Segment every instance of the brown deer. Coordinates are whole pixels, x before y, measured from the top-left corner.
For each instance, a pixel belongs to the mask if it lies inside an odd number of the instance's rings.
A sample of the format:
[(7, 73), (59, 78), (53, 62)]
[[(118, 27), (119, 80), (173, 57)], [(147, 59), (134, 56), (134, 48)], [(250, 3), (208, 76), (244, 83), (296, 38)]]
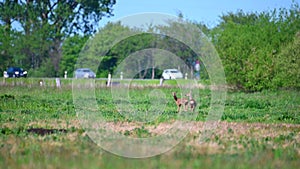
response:
[(177, 112), (179, 112), (182, 105), (184, 106), (185, 111), (186, 111), (188, 103), (188, 100), (184, 98), (177, 98), (176, 93), (175, 92), (171, 93), (173, 94), (173, 97), (177, 106)]
[(195, 112), (194, 111), (197, 103), (196, 102), (192, 97), (192, 95), (191, 91), (185, 95), (188, 97), (189, 97), (188, 104), (190, 105), (191, 111)]

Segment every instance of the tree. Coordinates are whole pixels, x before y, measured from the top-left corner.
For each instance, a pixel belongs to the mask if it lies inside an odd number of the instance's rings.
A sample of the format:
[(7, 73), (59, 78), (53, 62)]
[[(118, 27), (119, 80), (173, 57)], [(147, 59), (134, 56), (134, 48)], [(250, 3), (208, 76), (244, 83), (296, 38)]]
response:
[(166, 37), (164, 42), (158, 46), (164, 46), (163, 48), (173, 53), (182, 59), (187, 67), (181, 68), (184, 70), (189, 70), (192, 72), (186, 72), (193, 76), (195, 63), (197, 60), (200, 61), (201, 67), (200, 71), (201, 73), (201, 77), (204, 79), (208, 78), (207, 66), (213, 67), (219, 62), (215, 59), (216, 53), (214, 49), (209, 40), (210, 38), (210, 31), (206, 25), (201, 23), (180, 20), (183, 18), (179, 18), (179, 21), (169, 21), (168, 26), (159, 26), (158, 29), (161, 34), (166, 34), (173, 35), (173, 37)]
[(99, 30), (95, 35), (90, 38), (84, 46), (80, 53), (76, 63), (75, 68), (86, 67), (90, 68), (97, 73), (97, 77), (107, 77), (108, 73), (112, 73), (117, 65), (117, 61), (121, 61), (125, 57), (125, 53), (129, 50), (132, 50), (132, 48), (128, 48), (124, 46), (120, 46), (124, 48), (119, 48), (117, 53), (115, 46), (118, 46), (119, 43), (122, 43), (122, 37), (129, 37), (136, 32), (127, 27), (124, 26), (123, 27), (119, 21), (118, 23), (109, 23)]
[[(193, 68), (193, 61), (197, 61), (197, 54), (188, 46), (179, 40), (172, 37), (167, 36), (167, 31), (173, 31), (174, 27), (179, 28), (185, 24), (170, 23), (170, 26), (158, 26), (154, 28), (149, 27), (149, 31), (144, 32), (135, 28), (131, 28), (121, 25), (121, 23), (109, 23), (104, 27), (87, 42), (83, 49), (77, 62), (76, 67), (88, 67), (98, 72), (97, 77), (107, 77), (108, 73), (112, 73), (118, 77), (121, 69), (125, 78), (160, 78), (160, 73), (162, 68), (179, 68), (185, 72), (189, 68)], [(196, 44), (200, 44), (197, 38), (201, 38), (201, 34), (195, 34), (187, 37), (194, 36), (193, 38)], [(180, 65), (176, 64), (175, 60), (172, 60), (172, 56), (177, 55), (181, 58)], [(186, 30), (180, 29), (184, 36)], [(151, 29), (154, 32), (154, 30), (160, 32), (151, 33)]]
[(88, 39), (88, 35), (83, 37), (79, 35), (75, 35), (66, 39), (63, 43), (62, 50), (62, 58), (60, 62), (60, 68), (59, 75), (62, 76), (63, 76), (65, 71), (67, 71), (68, 75), (71, 76), (74, 71), (74, 68), (80, 53), (84, 45)]
[[(131, 56), (131, 61), (126, 60), (126, 63), (122, 69), (127, 70), (128, 78), (138, 78), (142, 79), (147, 78), (154, 78), (155, 76), (155, 67), (156, 67), (154, 59), (153, 50), (156, 46), (157, 40), (159, 37), (158, 35), (150, 33), (143, 33), (141, 32), (139, 33), (134, 30), (131, 31), (138, 33), (137, 34), (124, 39), (115, 45), (108, 53), (108, 55), (113, 56), (118, 59), (116, 62), (118, 65), (126, 59)], [(133, 73), (137, 73), (136, 75)]]
[[(7, 69), (7, 65), (10, 65), (12, 61), (12, 58), (10, 57), (12, 52), (10, 49), (11, 49), (10, 43), (11, 41), (11, 37), (9, 36), (5, 36), (5, 35), (7, 32), (7, 30), (5, 30), (5, 26), (1, 26), (0, 24), (0, 64), (0, 72), (2, 72)], [(13, 33), (8, 33), (11, 34)]]
[(5, 27), (6, 31), (5, 37), (11, 37), (10, 31), (14, 29), (12, 25), (17, 25), (19, 31), (22, 32), (15, 43), (11, 48), (15, 48), (17, 45), (17, 52), (10, 55), (16, 63), (20, 63), (25, 67), (30, 67), (33, 69), (39, 69), (44, 61), (52, 64), (55, 72), (57, 73), (59, 69), (59, 64), (61, 56), (61, 46), (64, 39), (70, 35), (79, 34), (91, 34), (95, 32), (97, 28), (95, 26), (102, 17), (107, 17), (112, 15), (112, 7), (115, 3), (115, 0), (83, 0), (79, 1), (75, 0), (23, 0), (6, 0), (0, 2), (0, 23)]

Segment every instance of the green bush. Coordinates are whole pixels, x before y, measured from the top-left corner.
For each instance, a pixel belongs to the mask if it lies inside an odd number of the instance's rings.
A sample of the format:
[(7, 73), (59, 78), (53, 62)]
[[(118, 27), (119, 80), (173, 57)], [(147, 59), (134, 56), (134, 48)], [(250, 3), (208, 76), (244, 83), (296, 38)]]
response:
[(299, 88), (300, 70), (300, 33), (297, 34), (300, 28), (300, 23), (299, 4), (293, 4), (289, 10), (283, 9), (260, 13), (244, 13), (243, 11), (239, 11), (236, 13), (229, 13), (221, 17), (221, 24), (212, 31), (212, 38), (223, 62), (227, 81), (228, 83), (246, 91), (260, 91), (265, 89), (288, 88)]
[(300, 32), (298, 32), (295, 37), (294, 41), (291, 43), (277, 56), (276, 61), (275, 70), (276, 68), (276, 75), (273, 81), (278, 87), (291, 88), (300, 88)]

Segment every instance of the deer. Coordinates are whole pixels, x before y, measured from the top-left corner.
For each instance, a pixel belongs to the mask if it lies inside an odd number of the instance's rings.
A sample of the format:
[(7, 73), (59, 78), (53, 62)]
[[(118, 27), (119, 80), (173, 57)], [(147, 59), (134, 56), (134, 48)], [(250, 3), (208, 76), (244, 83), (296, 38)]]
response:
[(192, 112), (194, 112), (195, 108), (197, 103), (196, 102), (192, 97), (192, 95), (191, 91), (185, 95), (188, 97), (189, 97), (188, 102), (188, 103), (190, 106)]
[(184, 106), (184, 110), (186, 111), (187, 110), (188, 100), (184, 98), (177, 98), (176, 93), (175, 92), (171, 93), (173, 94), (173, 97), (177, 106), (177, 110), (178, 114), (182, 105)]

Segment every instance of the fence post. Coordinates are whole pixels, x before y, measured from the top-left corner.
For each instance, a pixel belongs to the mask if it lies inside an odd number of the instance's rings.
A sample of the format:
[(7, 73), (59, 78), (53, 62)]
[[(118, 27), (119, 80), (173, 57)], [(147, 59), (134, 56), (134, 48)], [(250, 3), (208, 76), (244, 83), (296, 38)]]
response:
[(120, 77), (121, 80), (123, 80), (123, 72), (121, 72)]
[(164, 79), (162, 78), (160, 78), (160, 86), (163, 86), (163, 83)]
[(185, 73), (185, 80), (189, 79), (188, 78), (188, 73)]
[(41, 87), (45, 84), (43, 84), (43, 80), (39, 80), (39, 84)]
[(4, 71), (3, 74), (3, 85), (5, 84), (5, 80), (6, 76), (5, 78), (6, 71)]
[(110, 85), (111, 81), (111, 74), (110, 73), (108, 74), (107, 87), (111, 86)]
[(63, 72), (65, 73), (64, 76), (65, 79), (67, 79), (67, 71)]
[(60, 79), (58, 78), (56, 78), (56, 87), (59, 88), (61, 87)]

